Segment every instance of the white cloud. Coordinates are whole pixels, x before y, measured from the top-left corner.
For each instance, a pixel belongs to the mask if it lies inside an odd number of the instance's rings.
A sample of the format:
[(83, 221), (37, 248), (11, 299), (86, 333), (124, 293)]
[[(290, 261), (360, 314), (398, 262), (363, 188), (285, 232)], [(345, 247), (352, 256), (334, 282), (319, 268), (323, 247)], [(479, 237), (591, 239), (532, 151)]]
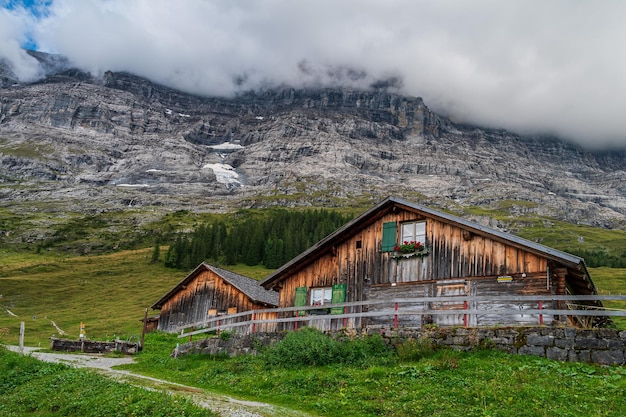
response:
[[(339, 83), (337, 75), (357, 86), (368, 86), (373, 80), (394, 76), (402, 78), (403, 93), (423, 97), (426, 104), (456, 120), (512, 129), (521, 132), (549, 132), (572, 138), (588, 145), (626, 144), (626, 119), (621, 114), (626, 105), (626, 29), (621, 18), (626, 15), (626, 3), (613, 1), (588, 2), (577, 0), (516, 0), (512, 1), (480, 0), (455, 1), (449, 0), (298, 0), (212, 1), (208, 0), (54, 0), (47, 16), (38, 20), (31, 30), (41, 50), (65, 54), (79, 66), (99, 75), (106, 70), (134, 72), (170, 86), (201, 94), (231, 95), (237, 88), (253, 88), (284, 83), (296, 86)], [(28, 27), (27, 23), (5, 30), (6, 12), (0, 18), (1, 54), (7, 56), (4, 45), (11, 39), (19, 43)], [(25, 61), (12, 45), (11, 62)]]
[(0, 9), (0, 58), (8, 62), (12, 71), (24, 81), (33, 81), (42, 76), (42, 73), (35, 59), (28, 55), (20, 46), (22, 43), (26, 42), (30, 18), (28, 14), (22, 9), (11, 10), (4, 9)]

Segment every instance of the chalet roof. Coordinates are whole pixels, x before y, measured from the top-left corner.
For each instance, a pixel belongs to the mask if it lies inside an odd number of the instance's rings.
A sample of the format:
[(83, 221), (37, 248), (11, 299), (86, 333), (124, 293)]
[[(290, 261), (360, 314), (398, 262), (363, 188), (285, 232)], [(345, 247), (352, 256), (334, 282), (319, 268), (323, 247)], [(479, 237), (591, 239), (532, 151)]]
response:
[(584, 260), (577, 256), (551, 248), (505, 232), (485, 226), (469, 220), (430, 208), (397, 197), (389, 197), (384, 200), (364, 213), (326, 237), (307, 250), (278, 269), (263, 280), (260, 285), (270, 289), (272, 284), (279, 281), (292, 272), (308, 264), (334, 246), (348, 239), (364, 227), (374, 222), (396, 207), (419, 213), (446, 223), (455, 225), (478, 235), (486, 236), (494, 240), (526, 250), (555, 261), (569, 267), (581, 270), (585, 276), (588, 276)]
[(183, 288), (190, 282), (200, 273), (204, 271), (211, 271), (247, 296), (251, 301), (273, 307), (278, 306), (278, 294), (274, 291), (265, 289), (259, 285), (259, 282), (251, 278), (223, 269), (214, 266), (203, 262), (197, 266), (194, 270), (152, 306), (153, 309), (160, 309), (166, 301)]

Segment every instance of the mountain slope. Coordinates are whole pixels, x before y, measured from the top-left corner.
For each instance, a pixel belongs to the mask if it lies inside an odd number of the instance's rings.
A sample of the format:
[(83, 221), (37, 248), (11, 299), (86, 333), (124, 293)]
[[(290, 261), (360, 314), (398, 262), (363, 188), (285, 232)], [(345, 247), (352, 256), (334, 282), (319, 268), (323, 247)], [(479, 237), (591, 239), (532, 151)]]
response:
[(383, 90), (359, 91), (344, 89), (295, 90), (287, 88), (242, 94), (232, 98), (201, 97), (171, 89), (130, 74), (108, 72), (99, 80), (75, 69), (59, 57), (37, 54), (49, 76), (37, 83), (19, 84), (5, 66), (0, 72), (0, 195), (3, 207), (31, 207), (89, 213), (138, 207), (159, 212), (183, 209), (212, 211), (244, 206), (280, 205), (341, 205), (358, 200), (377, 201), (387, 195), (400, 195), (442, 207), (481, 206), (487, 208), (500, 200), (519, 200), (511, 214), (530, 213), (609, 228), (624, 228), (626, 212), (626, 156), (624, 152), (593, 153), (553, 138), (525, 138), (507, 131), (459, 125), (430, 111), (420, 98), (406, 97)]

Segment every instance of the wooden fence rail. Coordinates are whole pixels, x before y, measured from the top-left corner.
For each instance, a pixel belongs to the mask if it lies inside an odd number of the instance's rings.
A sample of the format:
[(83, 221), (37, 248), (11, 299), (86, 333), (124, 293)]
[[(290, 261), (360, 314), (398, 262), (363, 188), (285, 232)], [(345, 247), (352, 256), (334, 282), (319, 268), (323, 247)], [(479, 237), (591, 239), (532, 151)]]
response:
[[(389, 318), (389, 328), (397, 328), (399, 319), (404, 316), (446, 315), (457, 314), (464, 316), (464, 326), (468, 324), (467, 318), (471, 316), (490, 315), (510, 316), (514, 315), (537, 316), (539, 324), (543, 324), (543, 316), (610, 317), (626, 317), (626, 302), (624, 309), (609, 309), (591, 304), (577, 303), (581, 302), (610, 301), (626, 301), (626, 295), (558, 295), (536, 296), (515, 296), (451, 296), (408, 298), (399, 298), (384, 300), (350, 302), (317, 306), (305, 306), (252, 310), (234, 314), (214, 317), (179, 328), (179, 338), (210, 332), (234, 329), (242, 332), (253, 333), (264, 325), (283, 323), (293, 323), (297, 329), (299, 323), (306, 323), (321, 320), (343, 320), (345, 328), (348, 319), (380, 318)], [(567, 303), (570, 308), (543, 308), (545, 302), (562, 301)], [(500, 302), (519, 303), (517, 308), (491, 307)], [(455, 303), (444, 309), (432, 309), (429, 303)], [(490, 309), (470, 307), (478, 302), (490, 302)], [(343, 310), (343, 314), (314, 314), (320, 310), (331, 311)], [(374, 311), (367, 311), (373, 306), (379, 307)], [(535, 308), (529, 308), (528, 304), (534, 304)]]

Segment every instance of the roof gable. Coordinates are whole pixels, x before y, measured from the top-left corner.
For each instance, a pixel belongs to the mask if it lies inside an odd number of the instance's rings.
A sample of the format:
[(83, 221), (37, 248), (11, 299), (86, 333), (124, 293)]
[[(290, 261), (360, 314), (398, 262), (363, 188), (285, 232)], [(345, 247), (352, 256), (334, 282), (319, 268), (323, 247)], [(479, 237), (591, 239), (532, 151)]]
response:
[(289, 273), (309, 264), (319, 255), (329, 250), (331, 246), (336, 245), (349, 238), (363, 228), (377, 221), (396, 207), (421, 214), (427, 217), (465, 229), (477, 234), (529, 251), (559, 262), (571, 267), (580, 267), (586, 270), (583, 259), (574, 255), (551, 248), (502, 231), (481, 225), (475, 222), (402, 199), (393, 197), (388, 197), (350, 222), (335, 231), (278, 269), (263, 280), (260, 285), (270, 289), (270, 285), (286, 277)]
[(211, 271), (244, 294), (253, 302), (270, 306), (278, 306), (278, 294), (271, 290), (267, 290), (259, 285), (259, 282), (251, 278), (223, 269), (214, 266), (203, 262), (196, 267), (196, 268), (152, 306), (153, 309), (160, 309), (165, 302), (199, 275), (202, 271)]

